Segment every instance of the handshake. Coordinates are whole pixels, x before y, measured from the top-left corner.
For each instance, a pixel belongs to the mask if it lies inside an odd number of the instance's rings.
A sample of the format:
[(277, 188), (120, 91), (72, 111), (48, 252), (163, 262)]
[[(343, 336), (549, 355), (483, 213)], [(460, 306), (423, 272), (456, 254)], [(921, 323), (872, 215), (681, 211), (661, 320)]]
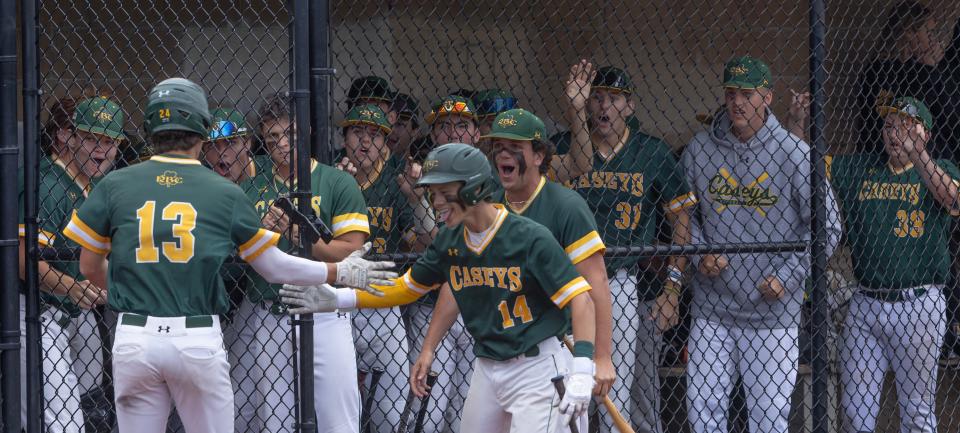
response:
[[(384, 261), (380, 262), (370, 261), (361, 257), (371, 249), (371, 243), (367, 242), (363, 247), (336, 264), (337, 274), (334, 284), (363, 290), (377, 296), (384, 296), (383, 292), (375, 287), (394, 286), (394, 279), (398, 278), (398, 273), (392, 270), (395, 266), (394, 262)], [(285, 284), (279, 292), (283, 302), (289, 306), (288, 313), (293, 314), (302, 314), (331, 312), (341, 308), (342, 303), (338, 302), (338, 296), (353, 295), (353, 289), (338, 289), (326, 284), (311, 286), (301, 286)]]

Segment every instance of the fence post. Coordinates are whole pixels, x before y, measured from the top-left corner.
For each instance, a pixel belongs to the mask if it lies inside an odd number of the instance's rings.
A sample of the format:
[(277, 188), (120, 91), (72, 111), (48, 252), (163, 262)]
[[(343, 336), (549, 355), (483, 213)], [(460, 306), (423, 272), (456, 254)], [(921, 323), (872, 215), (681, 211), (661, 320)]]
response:
[(311, 148), (319, 162), (328, 164), (332, 162), (333, 151), (330, 119), (332, 110), (331, 99), (331, 77), (336, 74), (336, 70), (330, 66), (330, 13), (328, 0), (315, 0), (310, 3), (310, 65), (312, 121), (311, 126)]
[(38, 174), (38, 91), (39, 87), (38, 74), (38, 18), (36, 1), (29, 0), (23, 2), (21, 9), (22, 49), (23, 107), (23, 157), (24, 193), (25, 253), (25, 286), (26, 290), (25, 311), (26, 338), (25, 343), (27, 369), (22, 374), (26, 376), (27, 395), (26, 400), (27, 423), (24, 427), (27, 433), (38, 433), (42, 431), (42, 370), (28, 366), (41, 366), (39, 307), (39, 295), (38, 246), (37, 237), (39, 220), (37, 220), (39, 201), (37, 194)]
[[(16, 182), (1, 182), (0, 187), (0, 261), (0, 299), (2, 312), (0, 342), (0, 367), (2, 371), (2, 388), (4, 431), (9, 432), (19, 432), (21, 427), (20, 418), (20, 347), (18, 281), (18, 263), (19, 257), (17, 187)], [(19, 149), (17, 138), (17, 9), (15, 0), (3, 0), (0, 4), (0, 83), (0, 150), (0, 173), (16, 173), (18, 169)]]
[[(309, 77), (310, 59), (309, 45), (310, 41), (309, 0), (294, 0), (293, 17), (293, 98), (297, 133), (295, 142), (297, 175), (296, 195), (299, 211), (306, 213), (310, 212), (311, 177), (310, 168), (311, 163), (310, 140), (310, 81)], [(314, 409), (314, 382), (313, 371), (314, 341), (313, 331), (314, 323), (312, 314), (301, 315), (294, 323), (299, 326), (299, 391), (297, 431), (304, 433), (313, 433), (317, 427)], [(311, 257), (309, 245), (300, 246), (300, 255), (307, 258)], [(305, 228), (301, 226), (301, 239), (305, 236), (304, 232)]]
[(810, 90), (812, 97), (810, 139), (812, 172), (811, 183), (813, 191), (811, 203), (812, 211), (811, 277), (813, 282), (812, 303), (812, 333), (813, 368), (812, 373), (813, 433), (828, 433), (829, 429), (828, 407), (829, 403), (826, 334), (828, 327), (826, 265), (827, 267), (826, 244), (827, 240), (826, 227), (826, 178), (824, 159), (827, 149), (824, 133), (826, 121), (823, 110), (826, 100), (824, 85), (827, 78), (824, 62), (826, 56), (825, 43), (825, 0), (810, 0)]

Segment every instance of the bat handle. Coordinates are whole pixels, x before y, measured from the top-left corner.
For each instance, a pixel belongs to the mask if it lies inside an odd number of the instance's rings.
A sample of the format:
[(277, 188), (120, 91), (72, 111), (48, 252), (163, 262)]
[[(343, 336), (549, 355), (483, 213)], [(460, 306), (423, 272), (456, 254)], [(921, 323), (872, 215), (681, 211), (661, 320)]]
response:
[[(562, 399), (565, 393), (564, 377), (563, 375), (559, 375), (552, 378), (551, 380), (560, 398)], [(579, 431), (576, 418), (571, 418), (569, 422), (569, 426), (571, 433), (579, 433)]]
[(423, 426), (428, 408), (432, 389), (437, 380), (439, 373), (431, 371), (428, 375), (426, 381), (428, 388), (428, 394), (421, 398), (421, 404), (416, 419), (414, 433), (423, 433)]

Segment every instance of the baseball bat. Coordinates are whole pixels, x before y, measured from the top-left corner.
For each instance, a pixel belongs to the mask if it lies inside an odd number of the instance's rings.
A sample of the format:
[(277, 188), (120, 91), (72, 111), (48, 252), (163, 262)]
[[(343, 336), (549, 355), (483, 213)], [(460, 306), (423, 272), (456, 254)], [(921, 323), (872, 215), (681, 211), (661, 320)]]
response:
[[(613, 419), (616, 429), (621, 433), (635, 433), (634, 429), (629, 424), (612, 401), (608, 395), (604, 395), (602, 401), (604, 406)], [(567, 337), (563, 337), (563, 342), (568, 349), (573, 353), (573, 345)]]
[(406, 433), (407, 431), (409, 418), (415, 396), (412, 388), (408, 393), (403, 409), (400, 416), (399, 422), (396, 428), (395, 433)]
[[(565, 387), (563, 382), (564, 378), (563, 375), (559, 375), (552, 378), (551, 380), (560, 398), (562, 399), (565, 393)], [(571, 433), (579, 433), (579, 430), (577, 426), (577, 418), (570, 418), (569, 426)]]
[(416, 417), (414, 433), (423, 433), (423, 425), (427, 411), (433, 387), (438, 377), (439, 373), (435, 372), (430, 372), (426, 379), (428, 388), (431, 392), (422, 398), (420, 407)]
[(370, 433), (371, 429), (371, 418), (370, 414), (375, 395), (378, 389), (379, 381), (384, 372), (383, 368), (373, 367), (371, 375), (371, 382), (366, 394), (362, 409), (361, 423), (362, 429), (365, 433)]

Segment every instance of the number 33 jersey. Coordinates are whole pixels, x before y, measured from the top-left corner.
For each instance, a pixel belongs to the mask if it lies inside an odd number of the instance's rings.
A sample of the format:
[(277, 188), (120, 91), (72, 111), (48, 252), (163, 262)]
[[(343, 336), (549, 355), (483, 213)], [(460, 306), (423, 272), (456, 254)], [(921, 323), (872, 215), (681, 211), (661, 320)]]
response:
[(497, 360), (505, 360), (525, 353), (544, 340), (564, 334), (568, 328), (568, 316), (562, 309), (576, 296), (591, 289), (577, 272), (564, 250), (546, 228), (527, 218), (508, 213), (501, 205), (495, 205), (499, 211), (495, 224), (478, 244), (471, 243), (463, 225), (443, 229), (423, 255), (403, 277), (408, 288), (423, 294), (445, 282), (449, 283), (468, 331), (475, 340), (474, 353), (479, 357)]
[(240, 188), (200, 164), (198, 160), (172, 155), (161, 155), (139, 164), (110, 173), (95, 188), (64, 230), (64, 234), (85, 248), (100, 254), (109, 254), (108, 301), (113, 310), (163, 317), (225, 314), (229, 305), (219, 271), (226, 258), (237, 250), (240, 258), (249, 262), (279, 241), (279, 235), (261, 228), (259, 218), (252, 204)]
[[(951, 260), (948, 247), (951, 222), (951, 212), (939, 205), (924, 183), (918, 172), (912, 165), (900, 170), (889, 168), (886, 155), (849, 155), (836, 158), (831, 167), (831, 179), (839, 199), (848, 243), (851, 247), (855, 276), (864, 287), (890, 289), (914, 287), (927, 284), (944, 284), (949, 280)], [(960, 172), (954, 164), (945, 159), (935, 162), (954, 179), (960, 179)]]

